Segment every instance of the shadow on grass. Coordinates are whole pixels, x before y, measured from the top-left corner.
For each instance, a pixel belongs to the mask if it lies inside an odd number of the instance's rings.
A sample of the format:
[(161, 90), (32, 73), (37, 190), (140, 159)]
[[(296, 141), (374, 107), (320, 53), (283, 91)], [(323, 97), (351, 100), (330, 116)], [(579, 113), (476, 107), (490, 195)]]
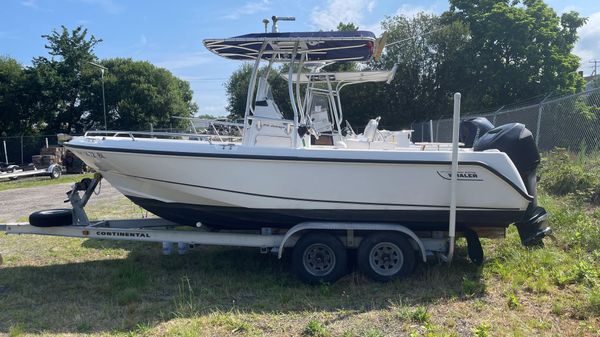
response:
[(408, 306), (427, 306), (437, 302), (478, 296), (485, 291), (480, 269), (467, 261), (465, 247), (459, 247), (457, 260), (451, 266), (431, 262), (419, 266), (412, 277), (384, 284), (370, 281), (354, 271), (333, 285), (308, 286), (301, 283), (291, 274), (289, 256), (282, 261), (271, 255), (262, 255), (255, 249), (212, 247), (197, 248), (182, 256), (162, 256), (160, 246), (156, 244), (88, 240), (83, 244), (91, 248), (129, 249), (128, 258), (80, 262), (38, 267), (25, 266), (0, 268), (0, 332), (5, 333), (16, 325), (25, 332), (78, 333), (128, 331), (140, 325), (153, 326), (174, 318), (194, 317), (217, 311), (227, 312), (232, 310), (243, 313), (289, 313), (309, 311), (341, 312), (345, 315), (353, 315), (370, 310), (402, 308)]

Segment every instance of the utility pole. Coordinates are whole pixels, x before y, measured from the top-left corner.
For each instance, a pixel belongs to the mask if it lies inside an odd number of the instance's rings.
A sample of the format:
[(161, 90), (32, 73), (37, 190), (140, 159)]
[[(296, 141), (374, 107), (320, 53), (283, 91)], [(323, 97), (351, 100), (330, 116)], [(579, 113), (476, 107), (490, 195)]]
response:
[(593, 71), (591, 76), (596, 76), (597, 74), (597, 68), (599, 60), (595, 59), (588, 62), (592, 64), (593, 64)]
[(107, 68), (99, 64), (92, 62), (88, 62), (89, 64), (98, 68), (101, 70), (101, 74), (102, 94), (103, 107), (104, 119), (104, 128), (106, 132), (107, 130), (107, 119), (105, 101), (104, 77), (104, 73)]

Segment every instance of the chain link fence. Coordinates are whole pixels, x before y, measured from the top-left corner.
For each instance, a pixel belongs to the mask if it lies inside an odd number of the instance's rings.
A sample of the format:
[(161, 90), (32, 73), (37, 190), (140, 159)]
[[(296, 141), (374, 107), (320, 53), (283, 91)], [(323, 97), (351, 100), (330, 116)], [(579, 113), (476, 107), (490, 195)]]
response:
[[(541, 151), (547, 151), (557, 147), (565, 148), (577, 152), (581, 150), (588, 151), (600, 150), (600, 87), (575, 94), (551, 98), (547, 97), (535, 104), (506, 108), (501, 108), (495, 111), (480, 113), (462, 113), (462, 118), (485, 117), (496, 126), (516, 122), (524, 124), (533, 134)], [(415, 122), (410, 125), (413, 132), (413, 141), (452, 142), (452, 118), (443, 118), (435, 120)]]
[[(496, 126), (516, 122), (524, 124), (532, 132), (541, 151), (547, 151), (557, 147), (566, 148), (575, 152), (600, 150), (600, 88), (597, 88), (575, 94), (557, 97), (546, 97), (538, 103), (507, 108), (503, 107), (495, 111), (491, 111), (475, 113), (462, 113), (462, 118), (479, 117), (485, 117)], [(35, 136), (16, 136), (0, 137), (0, 159), (4, 162), (19, 164), (27, 164), (31, 162), (31, 157), (40, 153), (40, 149), (48, 145), (58, 145), (56, 135), (37, 135)], [(417, 142), (451, 142), (452, 132), (452, 118), (441, 118), (439, 119), (412, 123), (410, 129), (414, 130), (412, 139)], [(150, 128), (156, 131), (166, 131), (173, 132), (182, 131), (169, 128)]]
[(37, 135), (35, 136), (16, 136), (0, 137), (0, 150), (1, 152), (0, 157), (3, 162), (24, 165), (32, 162), (32, 156), (39, 155), (41, 149), (47, 146), (58, 145), (58, 140), (56, 135)]

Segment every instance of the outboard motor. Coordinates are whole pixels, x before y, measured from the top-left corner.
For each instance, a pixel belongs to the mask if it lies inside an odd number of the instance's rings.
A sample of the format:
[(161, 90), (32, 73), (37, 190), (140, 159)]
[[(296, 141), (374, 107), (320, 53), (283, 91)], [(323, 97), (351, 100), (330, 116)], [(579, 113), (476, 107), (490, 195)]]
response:
[(464, 144), (464, 147), (469, 148), (473, 147), (474, 143), (483, 135), (490, 130), (494, 128), (494, 126), (487, 118), (483, 117), (477, 117), (473, 118), (462, 120), (460, 124), (459, 141)]
[(496, 149), (507, 154), (517, 169), (525, 185), (528, 193), (535, 198), (530, 204), (523, 218), (516, 223), (523, 245), (530, 246), (542, 244), (542, 238), (551, 232), (550, 228), (545, 225), (545, 221), (547, 218), (547, 213), (544, 208), (537, 206), (537, 194), (536, 190), (537, 180), (537, 168), (541, 160), (539, 152), (532, 133), (523, 124), (517, 123), (513, 123), (500, 126), (490, 130), (474, 142), (473, 151), (482, 151), (490, 149)]

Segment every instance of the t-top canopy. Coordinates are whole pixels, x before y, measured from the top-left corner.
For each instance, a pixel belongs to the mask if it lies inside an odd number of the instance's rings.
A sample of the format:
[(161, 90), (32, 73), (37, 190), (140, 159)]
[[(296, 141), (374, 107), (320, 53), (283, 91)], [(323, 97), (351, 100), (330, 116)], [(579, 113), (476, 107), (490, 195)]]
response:
[(295, 46), (298, 42), (296, 60), (300, 60), (301, 55), (306, 55), (304, 60), (308, 62), (313, 61), (368, 61), (372, 57), (375, 40), (375, 36), (372, 32), (364, 31), (357, 31), (347, 32), (333, 31), (331, 32), (305, 32), (271, 33), (249, 34), (226, 39), (207, 39), (203, 41), (205, 47), (214, 53), (226, 58), (238, 60), (255, 60), (263, 46), (266, 42), (261, 58), (263, 60), (279, 62), (289, 62)]

